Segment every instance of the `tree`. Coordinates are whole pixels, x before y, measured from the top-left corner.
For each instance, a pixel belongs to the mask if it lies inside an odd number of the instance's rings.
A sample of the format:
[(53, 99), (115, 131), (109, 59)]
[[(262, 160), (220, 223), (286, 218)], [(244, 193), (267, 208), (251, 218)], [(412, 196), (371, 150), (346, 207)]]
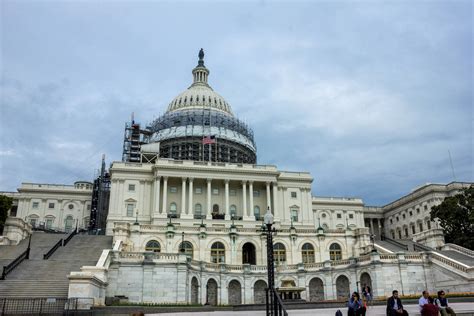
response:
[(13, 203), (13, 199), (10, 197), (4, 195), (0, 195), (0, 236), (3, 232), (3, 230), (6, 219), (9, 211)]
[(465, 189), (460, 193), (451, 197), (446, 197), (442, 203), (431, 208), (431, 220), (438, 219), (445, 232), (445, 241), (452, 243), (474, 250), (474, 214), (473, 210), (474, 200), (474, 185), (469, 186), (471, 187)]

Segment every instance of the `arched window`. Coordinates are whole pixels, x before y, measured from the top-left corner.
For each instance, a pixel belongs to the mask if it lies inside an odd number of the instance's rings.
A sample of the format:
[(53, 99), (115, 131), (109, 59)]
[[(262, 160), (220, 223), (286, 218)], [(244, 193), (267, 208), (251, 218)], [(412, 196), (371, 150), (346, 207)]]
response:
[(334, 243), (332, 244), (331, 244), (329, 248), (330, 260), (341, 260), (342, 258), (342, 253), (340, 244)]
[(302, 257), (303, 263), (314, 263), (315, 261), (315, 254), (313, 245), (309, 243), (305, 243), (302, 247)]
[(170, 205), (168, 217), (171, 218), (177, 218), (177, 204), (173, 202)]
[(273, 250), (274, 258), (274, 262), (277, 264), (285, 263), (286, 261), (286, 251), (285, 247), (282, 243), (278, 243), (274, 245)]
[(155, 240), (150, 240), (152, 241), (148, 241), (145, 247), (145, 251), (161, 252), (161, 247), (159, 242)]
[(261, 219), (260, 214), (260, 207), (258, 206), (254, 206), (254, 215), (256, 220), (260, 220)]
[(232, 215), (235, 219), (237, 216), (237, 210), (236, 205), (231, 205), (230, 208), (230, 215), (232, 219)]
[(202, 212), (202, 205), (198, 203), (196, 205), (195, 203), (194, 212), (194, 217), (197, 219), (201, 219), (202, 215), (203, 215)]
[(224, 245), (220, 242), (215, 242), (211, 247), (211, 262), (216, 263), (225, 263), (225, 249)]
[(192, 259), (193, 257), (193, 247), (192, 243), (188, 241), (184, 241), (183, 243), (180, 243), (179, 247), (179, 251), (184, 253), (184, 254)]

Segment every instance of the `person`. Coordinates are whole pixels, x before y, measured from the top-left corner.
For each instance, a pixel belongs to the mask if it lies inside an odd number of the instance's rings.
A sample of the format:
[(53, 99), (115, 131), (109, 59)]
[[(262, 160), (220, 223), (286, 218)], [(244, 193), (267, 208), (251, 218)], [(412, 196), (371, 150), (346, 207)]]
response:
[(366, 308), (365, 308), (358, 292), (353, 292), (351, 297), (348, 302), (348, 316), (365, 316), (366, 312)]
[(407, 311), (403, 309), (403, 306), (401, 300), (398, 296), (398, 292), (397, 290), (393, 290), (392, 292), (392, 296), (387, 300), (387, 305), (386, 312), (387, 316), (408, 316), (408, 312)]
[(452, 316), (456, 316), (456, 314), (452, 308), (448, 306), (448, 301), (446, 297), (445, 296), (445, 292), (441, 290), (437, 292), (437, 298), (435, 299), (435, 303), (437, 306), (441, 314), (441, 316), (448, 316), (448, 314)]
[(437, 306), (434, 305), (434, 300), (429, 296), (429, 292), (425, 290), (425, 291), (422, 292), (422, 295), (419, 300), (419, 304), (420, 312), (422, 316), (438, 316), (438, 310)]
[(366, 300), (367, 301), (367, 305), (369, 305), (372, 300), (372, 294), (370, 286), (366, 285), (364, 288)]

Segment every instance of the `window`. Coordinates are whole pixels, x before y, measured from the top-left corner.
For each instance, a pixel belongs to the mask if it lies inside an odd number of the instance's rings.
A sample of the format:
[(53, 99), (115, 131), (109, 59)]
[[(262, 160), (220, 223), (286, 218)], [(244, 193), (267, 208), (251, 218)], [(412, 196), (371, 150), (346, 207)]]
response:
[(423, 224), (421, 223), (419, 223), (419, 231), (422, 232), (423, 230)]
[(431, 223), (428, 219), (427, 224), (427, 229), (430, 230), (431, 228)]
[(211, 262), (214, 263), (225, 263), (225, 249), (224, 245), (220, 242), (215, 242), (211, 247)]
[(69, 204), (68, 207), (71, 211), (74, 207), (74, 205), (73, 204)]
[(393, 224), (393, 219), (390, 219), (390, 224)]
[(133, 191), (131, 192), (135, 191), (135, 184), (129, 184), (128, 187), (128, 191)]
[(323, 218), (326, 218), (327, 215), (324, 213), (322, 215)]
[(409, 211), (409, 215), (412, 216), (413, 216), (413, 212), (411, 211)]
[(171, 218), (176, 218), (177, 216), (177, 204), (173, 202), (170, 205), (168, 217)]
[(397, 215), (396, 219), (398, 223), (399, 220), (399, 217)]
[(202, 215), (202, 205), (198, 203), (196, 204), (195, 205), (194, 210), (194, 214), (195, 218), (196, 218), (200, 219)]
[(232, 196), (236, 196), (236, 190), (232, 189), (230, 190), (229, 191), (229, 195)]
[(259, 197), (260, 195), (260, 191), (258, 190), (254, 190), (253, 193), (254, 198), (255, 197)]
[(298, 211), (297, 209), (293, 209), (289, 212), (291, 212), (291, 218), (293, 222), (298, 222)]
[(419, 213), (420, 215), (420, 209), (418, 208), (416, 210), (418, 215)]
[(190, 241), (185, 241), (179, 245), (179, 251), (183, 253), (187, 256), (191, 258), (192, 260), (193, 256), (193, 247)]
[(402, 214), (402, 218), (405, 219), (406, 218), (405, 214)]
[(86, 207), (89, 212), (91, 209), (91, 205), (89, 204), (88, 203)]
[(260, 207), (258, 206), (254, 206), (254, 215), (256, 219), (256, 220), (260, 220), (261, 219), (260, 216)]
[(352, 219), (354, 218), (354, 215), (353, 214), (349, 214), (349, 218)]
[(342, 218), (342, 214), (341, 213), (337, 213), (337, 218), (340, 219)]
[(127, 215), (129, 217), (133, 217), (134, 205), (133, 203), (129, 203), (126, 205)]
[(342, 252), (340, 244), (334, 243), (332, 244), (331, 244), (329, 248), (330, 260), (341, 260), (342, 258)]
[(177, 187), (173, 186), (170, 186), (169, 192), (172, 193), (177, 193)]
[(401, 230), (399, 230), (398, 233), (399, 239), (402, 239)]
[(395, 234), (392, 230), (391, 235), (392, 237), (390, 238), (395, 239)]
[(302, 257), (303, 263), (314, 263), (315, 261), (315, 254), (313, 245), (309, 243), (305, 243), (302, 248)]
[(202, 194), (202, 188), (200, 187), (196, 187), (195, 190), (195, 194)]
[(49, 203), (48, 206), (49, 209), (54, 209), (55, 205), (55, 203)]
[(297, 192), (291, 192), (291, 198), (297, 198)]
[(32, 205), (33, 210), (34, 209), (38, 209), (39, 207), (39, 202), (33, 202)]
[(232, 219), (232, 215), (234, 218), (237, 217), (237, 210), (236, 205), (231, 205), (230, 208), (230, 215)]
[(159, 242), (155, 240), (150, 240), (152, 241), (148, 241), (145, 247), (145, 251), (160, 252), (161, 252), (161, 246)]
[(212, 188), (212, 194), (215, 195), (219, 195), (219, 189), (218, 188), (214, 188), (213, 190)]
[(405, 233), (405, 237), (408, 237), (408, 228), (406, 228), (404, 229)]
[(273, 250), (274, 258), (274, 262), (278, 265), (286, 262), (286, 250), (284, 245), (280, 243), (278, 243), (274, 245)]
[(427, 205), (424, 205), (424, 210), (427, 210), (428, 209)]
[(411, 226), (412, 230), (412, 234), (415, 234), (416, 233), (415, 226)]
[(31, 225), (31, 226), (35, 227), (36, 225), (36, 223), (37, 219), (35, 218), (30, 218), (30, 221), (29, 221)]

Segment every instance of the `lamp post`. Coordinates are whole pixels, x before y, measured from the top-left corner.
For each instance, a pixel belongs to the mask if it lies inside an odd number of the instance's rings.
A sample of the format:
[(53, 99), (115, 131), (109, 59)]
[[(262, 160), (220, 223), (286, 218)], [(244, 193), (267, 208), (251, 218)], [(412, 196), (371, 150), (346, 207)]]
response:
[(375, 247), (375, 235), (373, 234), (371, 234), (370, 237), (372, 244), (372, 252), (377, 252), (377, 251)]
[(267, 261), (268, 283), (268, 287), (266, 305), (266, 315), (269, 316), (273, 315), (274, 293), (274, 269), (273, 246), (272, 234), (273, 234), (272, 226), (274, 222), (274, 218), (270, 211), (269, 206), (265, 215), (264, 216), (264, 223), (266, 227), (267, 239)]
[(182, 235), (182, 241), (181, 245), (180, 252), (183, 253), (185, 252), (184, 243), (184, 238), (185, 234), (183, 230)]
[(138, 209), (136, 212), (136, 220), (134, 224), (132, 225), (139, 225), (138, 220)]

